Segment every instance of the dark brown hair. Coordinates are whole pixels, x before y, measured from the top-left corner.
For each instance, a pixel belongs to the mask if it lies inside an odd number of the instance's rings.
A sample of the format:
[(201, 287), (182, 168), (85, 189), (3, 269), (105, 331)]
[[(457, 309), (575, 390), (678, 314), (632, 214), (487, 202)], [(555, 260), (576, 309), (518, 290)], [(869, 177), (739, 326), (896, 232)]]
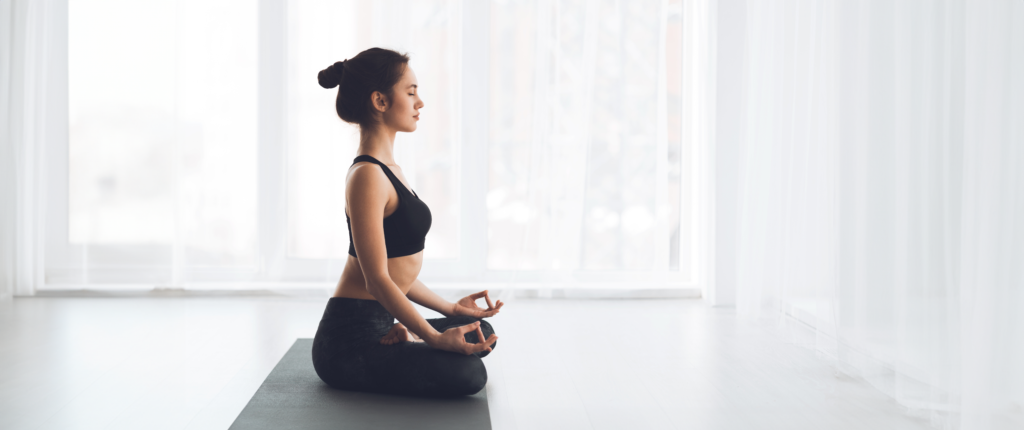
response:
[(392, 90), (404, 73), (410, 57), (392, 50), (380, 48), (370, 48), (345, 61), (337, 62), (318, 73), (318, 82), (324, 88), (329, 89), (339, 87), (336, 102), (336, 110), (339, 117), (346, 122), (364, 127), (374, 124), (374, 110), (371, 95), (375, 90), (387, 95), (389, 99), (393, 97)]

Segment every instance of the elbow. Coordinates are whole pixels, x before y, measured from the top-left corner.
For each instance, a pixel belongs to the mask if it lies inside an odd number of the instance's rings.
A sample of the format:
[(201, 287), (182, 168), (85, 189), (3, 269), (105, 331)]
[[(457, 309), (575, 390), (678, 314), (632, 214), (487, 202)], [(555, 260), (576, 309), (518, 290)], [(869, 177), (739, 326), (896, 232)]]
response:
[(388, 284), (392, 282), (390, 279), (374, 278), (367, 278), (365, 283), (367, 292), (374, 297), (379, 299), (379, 293), (387, 288)]
[(379, 284), (373, 282), (367, 281), (365, 287), (366, 291), (372, 296), (375, 298), (378, 298), (378, 294), (377, 292), (381, 289), (380, 288)]

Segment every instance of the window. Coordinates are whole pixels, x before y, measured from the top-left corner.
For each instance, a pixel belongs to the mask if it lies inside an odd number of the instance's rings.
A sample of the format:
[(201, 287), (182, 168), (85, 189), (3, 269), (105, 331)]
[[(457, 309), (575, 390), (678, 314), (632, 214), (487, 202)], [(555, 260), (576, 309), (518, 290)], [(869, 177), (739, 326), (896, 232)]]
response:
[(503, 270), (681, 271), (690, 280), (692, 231), (688, 227), (693, 207), (690, 176), (681, 169), (692, 151), (681, 139), (681, 1), (596, 2), (564, 1), (560, 2), (498, 2), (492, 5), (490, 45), (492, 54), (490, 72), (490, 144), (488, 208), (488, 268)]
[(212, 269), (256, 269), (256, 75), (256, 6), (250, 2), (231, 0), (144, 2), (99, 0), (69, 2), (69, 135), (66, 192), (66, 242), (60, 243), (47, 265), (48, 283), (132, 282), (177, 284), (188, 280), (192, 274)]
[(695, 147), (684, 126), (682, 6), (680, 0), (637, 2), (457, 2), (444, 0), (377, 2), (309, 0), (254, 3), (228, 0), (143, 2), (83, 0), (69, 2), (70, 142), (54, 152), (67, 158), (67, 171), (54, 173), (50, 192), (67, 197), (67, 211), (58, 211), (49, 224), (46, 277), (49, 287), (134, 285), (200, 288), (213, 284), (336, 282), (347, 256), (348, 242), (344, 209), (344, 179), (358, 148), (358, 129), (340, 121), (334, 112), (335, 90), (321, 89), (314, 78), (318, 71), (374, 45), (409, 53), (425, 105), (417, 133), (398, 133), (394, 150), (408, 182), (432, 209), (433, 222), (426, 244), (424, 279), (452, 281), (640, 281), (678, 284), (695, 282)]

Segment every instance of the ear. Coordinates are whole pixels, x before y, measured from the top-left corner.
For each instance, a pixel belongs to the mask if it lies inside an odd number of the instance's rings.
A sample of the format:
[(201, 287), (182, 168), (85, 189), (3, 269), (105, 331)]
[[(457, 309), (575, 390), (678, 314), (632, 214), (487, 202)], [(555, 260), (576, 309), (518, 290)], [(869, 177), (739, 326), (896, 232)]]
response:
[(374, 106), (377, 111), (381, 112), (385, 112), (390, 104), (390, 102), (384, 94), (378, 91), (374, 91), (371, 95), (371, 99)]

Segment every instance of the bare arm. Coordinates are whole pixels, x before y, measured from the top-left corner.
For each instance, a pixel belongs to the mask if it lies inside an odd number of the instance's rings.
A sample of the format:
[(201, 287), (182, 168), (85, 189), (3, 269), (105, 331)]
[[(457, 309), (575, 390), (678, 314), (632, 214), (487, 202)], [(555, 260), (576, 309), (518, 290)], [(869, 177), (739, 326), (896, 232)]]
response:
[(438, 312), (447, 317), (452, 316), (454, 304), (446, 300), (431, 290), (417, 278), (412, 284), (407, 296), (411, 301)]
[(353, 240), (361, 270), (366, 280), (367, 291), (390, 313), (396, 317), (405, 327), (429, 343), (441, 336), (419, 313), (391, 278), (388, 272), (386, 246), (383, 225), (383, 215), (388, 198), (387, 187), (393, 186), (383, 172), (377, 165), (362, 165), (354, 168), (346, 185), (346, 203), (351, 221)]

